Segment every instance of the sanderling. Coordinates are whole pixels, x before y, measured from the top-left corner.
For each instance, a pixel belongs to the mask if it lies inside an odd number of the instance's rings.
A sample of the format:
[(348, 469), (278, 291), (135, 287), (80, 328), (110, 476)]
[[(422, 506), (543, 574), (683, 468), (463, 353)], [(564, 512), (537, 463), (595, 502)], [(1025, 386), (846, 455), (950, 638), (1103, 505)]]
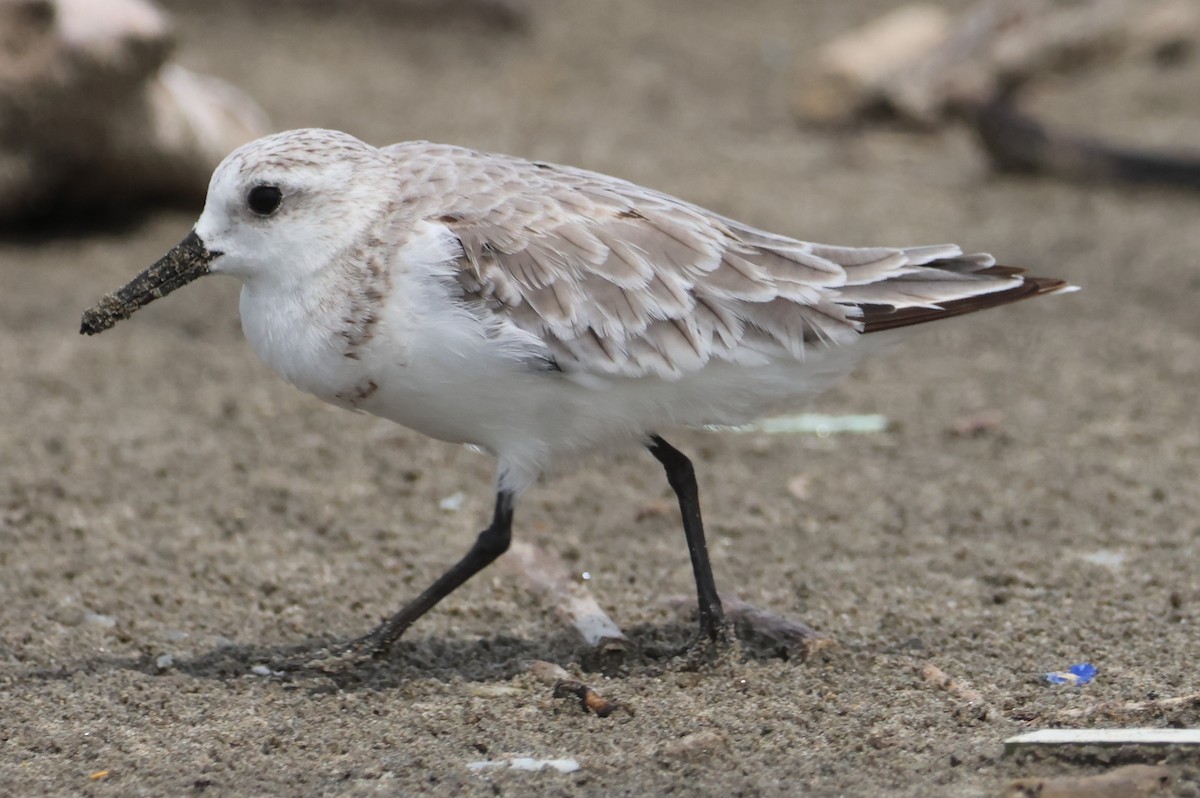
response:
[(688, 458), (656, 433), (666, 427), (743, 424), (790, 399), (813, 395), (849, 371), (879, 333), (1073, 288), (1060, 280), (1032, 277), (951, 244), (905, 248), (835, 246), (806, 242), (766, 232), (624, 180), (578, 169), (426, 142), (408, 142), (377, 149), (341, 132), (302, 129), (259, 139), (233, 152), (216, 170), (195, 229), (164, 257), (83, 315), (82, 333), (100, 333), (146, 304), (207, 273), (230, 274), (241, 280), (240, 309), (244, 334), (255, 352), (290, 383), (335, 405), (376, 414), (438, 439), (475, 445), (497, 458), (495, 514), (467, 554), (422, 594), (346, 650), (373, 654), (387, 649), (415, 620), (509, 548), (514, 502), (553, 461), (612, 441), (643, 444), (662, 465), (678, 499), (697, 588), (701, 634), (715, 641), (725, 624), (707, 553), (694, 470)]

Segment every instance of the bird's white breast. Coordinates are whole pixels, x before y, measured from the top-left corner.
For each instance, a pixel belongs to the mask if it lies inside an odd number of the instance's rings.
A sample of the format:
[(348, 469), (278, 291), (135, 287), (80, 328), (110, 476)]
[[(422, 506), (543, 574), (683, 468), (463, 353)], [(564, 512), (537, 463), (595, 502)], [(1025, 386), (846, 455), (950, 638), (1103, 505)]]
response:
[(545, 363), (544, 345), (531, 336), (473, 312), (456, 296), (447, 262), (456, 255), (445, 227), (422, 225), (404, 246), (385, 253), (359, 253), (355, 261), (336, 264), (300, 282), (254, 281), (244, 283), (240, 303), (244, 335), (256, 353), (289, 383), (333, 404), (376, 414), (442, 440), (474, 444), (494, 450), (515, 427), (513, 415), (527, 416), (520, 402), (510, 402), (509, 411), (490, 402), (499, 386), (507, 386), (510, 400), (538, 379), (536, 363)]
[(361, 287), (336, 270), (291, 286), (245, 284), (240, 301), (244, 332), (253, 349), (290, 383), (330, 403), (378, 415), (440, 440), (476, 445), (496, 455), (505, 486), (519, 491), (529, 486), (555, 457), (678, 425), (743, 422), (786, 397), (817, 393), (854, 365), (856, 347), (815, 350), (803, 361), (763, 356), (754, 367), (720, 360), (677, 381), (648, 376), (639, 379), (558, 372), (549, 367), (551, 358), (544, 342), (499, 317), (465, 304), (446, 265), (454, 253), (443, 244), (444, 234), (431, 224), (425, 235), (397, 251), (388, 264), (387, 287), (378, 307), (363, 311)]

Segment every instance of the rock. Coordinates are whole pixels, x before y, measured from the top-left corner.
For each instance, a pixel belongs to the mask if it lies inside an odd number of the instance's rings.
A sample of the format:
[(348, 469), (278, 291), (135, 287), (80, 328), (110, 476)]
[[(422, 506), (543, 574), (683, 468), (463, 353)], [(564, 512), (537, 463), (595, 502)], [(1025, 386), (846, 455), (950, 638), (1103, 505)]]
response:
[(201, 203), (212, 170), (230, 150), (269, 131), (267, 116), (247, 95), (223, 81), (191, 72), (169, 61), (175, 40), (166, 14), (147, 0), (0, 0), (0, 113), (0, 225), (27, 218), (67, 212), (77, 213), (155, 199), (183, 205)]

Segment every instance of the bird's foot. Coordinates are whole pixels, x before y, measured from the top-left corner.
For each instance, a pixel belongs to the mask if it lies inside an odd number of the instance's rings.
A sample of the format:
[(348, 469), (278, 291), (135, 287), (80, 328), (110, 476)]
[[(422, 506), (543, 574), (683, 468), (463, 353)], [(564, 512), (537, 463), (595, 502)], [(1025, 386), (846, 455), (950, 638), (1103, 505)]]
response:
[(328, 674), (359, 665), (369, 660), (370, 655), (365, 655), (350, 644), (302, 645), (279, 658), (271, 661), (267, 666), (272, 672), (291, 675), (312, 674)]
[(686, 658), (687, 668), (693, 669), (719, 661), (730, 655), (736, 656), (740, 654), (740, 645), (733, 623), (724, 617), (703, 625), (699, 632), (683, 645), (670, 647), (644, 649), (645, 654), (654, 659), (674, 659), (682, 657)]
[(685, 663), (690, 670), (713, 666), (726, 661), (740, 658), (742, 652), (740, 642), (733, 622), (727, 618), (722, 617), (707, 624), (702, 623), (701, 632), (692, 642), (686, 653)]
[(362, 636), (344, 643), (302, 646), (279, 661), (271, 664), (270, 669), (292, 674), (306, 672), (333, 673), (364, 664), (385, 654), (394, 642), (389, 625), (385, 623)]

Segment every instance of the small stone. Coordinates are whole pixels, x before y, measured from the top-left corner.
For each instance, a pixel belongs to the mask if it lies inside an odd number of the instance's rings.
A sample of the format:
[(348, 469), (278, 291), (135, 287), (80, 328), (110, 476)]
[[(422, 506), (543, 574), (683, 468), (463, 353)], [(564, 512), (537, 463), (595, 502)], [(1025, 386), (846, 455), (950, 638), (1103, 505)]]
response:
[(662, 751), (663, 755), (672, 759), (697, 760), (708, 757), (719, 751), (725, 750), (728, 746), (728, 742), (724, 735), (714, 730), (702, 730), (672, 741), (664, 745)]
[(87, 623), (105, 628), (114, 628), (117, 624), (117, 620), (115, 617), (103, 614), (90, 612), (84, 612), (83, 620)]
[(553, 684), (560, 681), (569, 681), (571, 678), (570, 674), (562, 667), (554, 663), (541, 660), (532, 660), (526, 664), (526, 670), (532, 675), (539, 680), (549, 684)]

